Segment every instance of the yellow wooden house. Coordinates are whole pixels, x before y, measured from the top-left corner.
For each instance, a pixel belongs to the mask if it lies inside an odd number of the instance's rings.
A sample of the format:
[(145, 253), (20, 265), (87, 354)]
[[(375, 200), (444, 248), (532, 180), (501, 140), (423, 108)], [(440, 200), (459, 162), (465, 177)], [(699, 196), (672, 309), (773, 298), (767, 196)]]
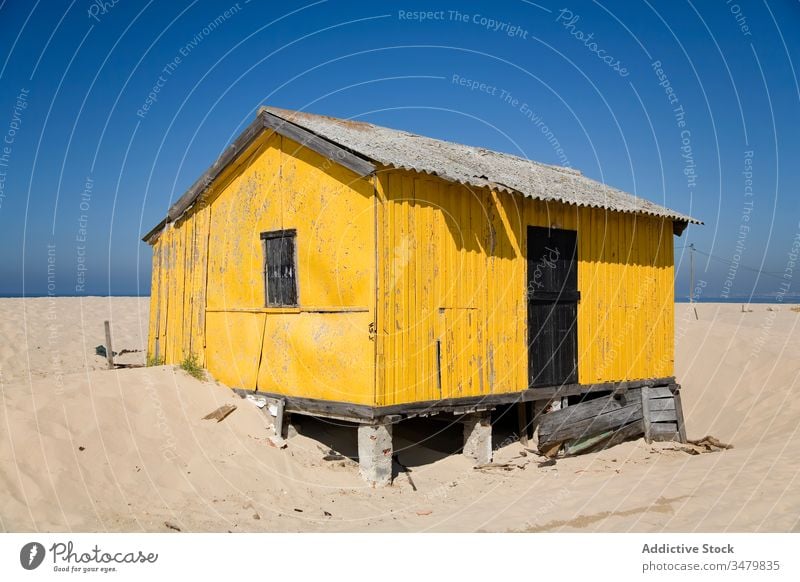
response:
[(442, 141), (362, 122), (267, 107), (192, 187), (169, 210), (167, 217), (143, 238), (154, 248), (148, 357), (173, 365), (192, 355), (224, 385), (282, 399), (289, 411), (378, 423), (379, 419), (456, 410), (480, 410), (507, 403), (574, 395), (624, 386), (673, 384), (673, 238), (695, 219), (587, 178), (576, 170), (537, 163), (504, 153)]

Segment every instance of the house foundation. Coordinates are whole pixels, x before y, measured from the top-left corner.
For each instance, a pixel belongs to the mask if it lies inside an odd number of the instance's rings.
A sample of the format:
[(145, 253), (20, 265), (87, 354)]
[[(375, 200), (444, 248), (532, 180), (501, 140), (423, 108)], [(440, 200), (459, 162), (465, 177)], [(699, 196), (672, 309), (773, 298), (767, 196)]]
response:
[[(290, 415), (326, 418), (358, 424), (358, 458), (362, 477), (373, 486), (384, 486), (392, 483), (393, 425), (406, 419), (432, 417), (438, 415), (456, 415), (463, 427), (463, 454), (477, 465), (490, 463), (493, 457), (491, 411), (502, 405), (533, 403), (533, 420), (523, 419), (522, 426), (538, 430), (538, 446), (543, 455), (556, 456), (561, 451), (570, 455), (606, 448), (620, 442), (644, 436), (646, 440), (673, 440), (686, 443), (686, 431), (680, 397), (680, 387), (673, 377), (667, 377), (595, 384), (571, 384), (531, 388), (518, 392), (410, 403), (378, 407), (281, 395), (244, 389), (234, 389), (242, 398), (253, 397), (277, 404), (277, 418), (287, 420), (281, 423), (280, 434), (290, 437), (292, 433)], [(568, 397), (580, 397), (567, 408)]]
[(358, 426), (358, 456), (360, 473), (363, 479), (375, 488), (390, 485), (392, 476), (392, 458), (393, 454), (392, 423), (383, 423), (381, 424), (363, 424)]
[(492, 459), (492, 438), (491, 413), (487, 411), (467, 414), (463, 419), (464, 441), (463, 454), (474, 461), (477, 465), (490, 463)]

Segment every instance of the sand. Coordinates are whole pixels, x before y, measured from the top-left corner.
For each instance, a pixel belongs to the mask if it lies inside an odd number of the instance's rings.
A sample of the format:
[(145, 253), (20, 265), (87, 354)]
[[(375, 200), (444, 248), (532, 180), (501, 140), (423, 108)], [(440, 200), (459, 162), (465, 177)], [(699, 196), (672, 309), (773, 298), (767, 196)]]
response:
[[(800, 366), (800, 315), (783, 306), (754, 305), (744, 314), (739, 305), (699, 304), (698, 318), (683, 304), (676, 311), (676, 373), (681, 384), (689, 438), (710, 434), (735, 446), (732, 450), (692, 456), (665, 443), (630, 442), (599, 453), (558, 460), (555, 466), (539, 468), (540, 457), (525, 452), (510, 435), (511, 422), (497, 424), (495, 459), (519, 468), (477, 471), (459, 454), (460, 428), (451, 422), (418, 420), (401, 423), (395, 430), (397, 457), (411, 472), (401, 471), (390, 488), (372, 489), (363, 484), (353, 460), (324, 461), (329, 447), (351, 457), (355, 452), (355, 430), (342, 424), (303, 419), (297, 435), (282, 449), (270, 445), (269, 419), (259, 409), (212, 380), (202, 382), (171, 366), (109, 370), (93, 348), (103, 342), (103, 319), (112, 320), (115, 349), (142, 350), (145, 344), (148, 300), (130, 298), (0, 299), (0, 489), (0, 529), (7, 531), (328, 531), (800, 531), (800, 433), (800, 399), (792, 399)], [(221, 423), (201, 418), (226, 402), (238, 408)], [(128, 353), (129, 363), (144, 362), (144, 353)]]

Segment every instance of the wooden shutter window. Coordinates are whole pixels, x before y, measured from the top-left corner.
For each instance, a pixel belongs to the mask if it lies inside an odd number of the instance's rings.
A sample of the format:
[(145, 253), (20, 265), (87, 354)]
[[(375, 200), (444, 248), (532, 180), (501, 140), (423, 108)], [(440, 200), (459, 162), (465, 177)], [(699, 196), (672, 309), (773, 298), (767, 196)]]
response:
[(261, 234), (264, 248), (264, 271), (266, 306), (270, 307), (289, 306), (293, 307), (298, 305), (298, 297), (296, 263), (296, 229), (291, 229), (266, 232)]

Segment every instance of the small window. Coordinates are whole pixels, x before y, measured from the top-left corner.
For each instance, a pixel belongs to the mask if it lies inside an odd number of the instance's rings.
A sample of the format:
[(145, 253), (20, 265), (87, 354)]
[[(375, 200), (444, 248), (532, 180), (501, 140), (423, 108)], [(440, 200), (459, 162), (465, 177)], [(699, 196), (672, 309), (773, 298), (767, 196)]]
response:
[(296, 267), (296, 229), (282, 230), (261, 233), (264, 249), (264, 278), (266, 303), (266, 307), (281, 306), (297, 306), (298, 302)]

